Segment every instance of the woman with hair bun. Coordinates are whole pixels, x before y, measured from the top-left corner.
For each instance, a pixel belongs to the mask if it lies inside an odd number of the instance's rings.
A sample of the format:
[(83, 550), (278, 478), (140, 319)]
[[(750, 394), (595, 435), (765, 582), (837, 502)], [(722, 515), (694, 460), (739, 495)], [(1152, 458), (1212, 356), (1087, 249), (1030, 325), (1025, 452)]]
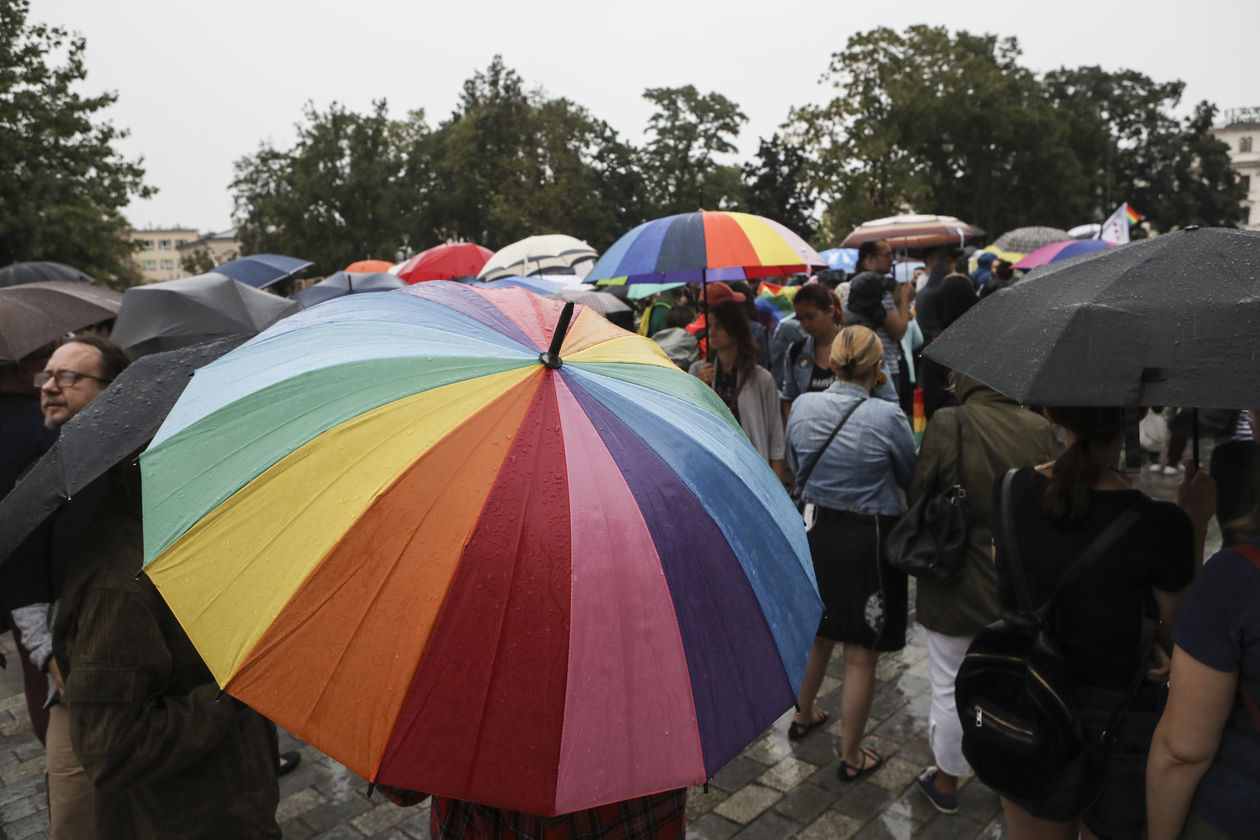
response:
[(807, 506), (807, 529), (816, 578), (826, 609), (811, 651), (789, 737), (795, 741), (826, 722), (828, 713), (813, 706), (836, 642), (844, 644), (845, 674), (841, 697), (842, 758), (838, 771), (841, 781), (851, 782), (877, 769), (883, 761), (874, 750), (861, 746), (874, 691), (876, 664), (879, 652), (901, 650), (905, 644), (907, 609), (907, 578), (885, 561), (879, 546), (904, 510), (900, 491), (908, 487), (915, 460), (914, 437), (906, 418), (895, 403), (871, 397), (872, 390), (886, 381), (882, 368), (883, 346), (877, 335), (867, 327), (855, 326), (842, 329), (832, 342), (829, 364), (836, 380), (823, 392), (802, 394), (793, 405), (786, 432), (788, 462), (795, 474), (814, 464), (801, 491)]
[[(1178, 492), (1178, 504), (1158, 501), (1131, 487), (1130, 479), (1119, 469), (1125, 426), (1123, 410), (1104, 407), (1046, 408), (1049, 419), (1066, 429), (1069, 445), (1054, 462), (1015, 471), (1010, 488), (1011, 535), (1001, 527), (994, 527), (999, 598), (1005, 610), (1020, 608), (1011, 571), (1012, 558), (1019, 562), (1034, 606), (1052, 597), (1064, 572), (1111, 523), (1131, 509), (1139, 513), (1136, 521), (1067, 588), (1056, 596), (1048, 618), (1072, 677), (1076, 704), (1087, 740), (1098, 741), (1114, 715), (1119, 714), (1111, 745), (1103, 752), (1106, 767), (1096, 799), (1077, 819), (1063, 823), (1045, 819), (1004, 798), (1002, 802), (1011, 839), (1075, 837), (1082, 828), (1102, 838), (1141, 838), (1145, 832), (1144, 779), (1147, 749), (1166, 694), (1170, 633), (1201, 560), (1207, 524), (1215, 509), (1212, 480), (1189, 464)], [(999, 480), (995, 491), (992, 522), (1001, 523), (1006, 513)], [(1152, 621), (1160, 622), (1153, 650), (1143, 649), (1144, 627)]]

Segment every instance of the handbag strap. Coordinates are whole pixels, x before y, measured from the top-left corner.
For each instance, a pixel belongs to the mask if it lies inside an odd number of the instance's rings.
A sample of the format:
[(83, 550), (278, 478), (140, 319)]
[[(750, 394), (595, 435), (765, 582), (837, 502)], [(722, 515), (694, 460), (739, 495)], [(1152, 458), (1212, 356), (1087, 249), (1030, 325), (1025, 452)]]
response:
[[(1113, 545), (1136, 523), (1140, 516), (1138, 505), (1133, 505), (1109, 524), (1077, 557), (1061, 577), (1053, 592), (1035, 611), (1044, 617), (1049, 611), (1058, 595), (1076, 582), (1093, 562)], [(1011, 489), (1017, 469), (1009, 469), (1004, 476), (1001, 488), (1002, 521), (1006, 552), (1020, 605), (1024, 609), (1032, 609), (1032, 598), (1019, 550), (1014, 525)]]
[(957, 452), (953, 467), (953, 485), (956, 487), (961, 487), (961, 478), (963, 451), (963, 429), (964, 409), (962, 404), (958, 404), (955, 409), (956, 427), (956, 448)]
[[(1260, 729), (1260, 707), (1245, 686), (1240, 672), (1238, 683), (1238, 690), (1246, 708), (1257, 728)], [(1258, 570), (1260, 570), (1260, 549), (1248, 542), (1230, 547), (1238, 552)]]
[(807, 466), (797, 478), (799, 489), (803, 490), (814, 468), (826, 450), (831, 444), (841, 429), (856, 410), (867, 398), (863, 397), (858, 400), (841, 418), (824, 443)]

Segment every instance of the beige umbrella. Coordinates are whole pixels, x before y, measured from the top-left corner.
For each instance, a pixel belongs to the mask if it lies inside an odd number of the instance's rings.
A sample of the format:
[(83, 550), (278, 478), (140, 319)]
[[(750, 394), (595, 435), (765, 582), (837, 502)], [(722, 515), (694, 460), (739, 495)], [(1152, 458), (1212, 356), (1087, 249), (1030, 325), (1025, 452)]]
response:
[(478, 281), (488, 281), (511, 276), (527, 276), (543, 273), (579, 274), (584, 263), (594, 264), (599, 254), (586, 242), (567, 235), (555, 234), (528, 237), (513, 243), (494, 253), (487, 262), (478, 276)]

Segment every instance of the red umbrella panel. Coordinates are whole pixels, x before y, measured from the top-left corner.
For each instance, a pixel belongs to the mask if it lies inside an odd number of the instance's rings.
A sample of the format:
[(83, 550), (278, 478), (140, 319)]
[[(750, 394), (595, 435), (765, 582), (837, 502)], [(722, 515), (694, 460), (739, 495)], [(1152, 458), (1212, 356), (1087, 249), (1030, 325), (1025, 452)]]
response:
[(394, 273), (402, 279), (411, 284), (422, 282), (476, 276), (483, 268), (493, 253), (488, 249), (473, 243), (449, 243), (433, 247), (414, 256), (402, 264)]

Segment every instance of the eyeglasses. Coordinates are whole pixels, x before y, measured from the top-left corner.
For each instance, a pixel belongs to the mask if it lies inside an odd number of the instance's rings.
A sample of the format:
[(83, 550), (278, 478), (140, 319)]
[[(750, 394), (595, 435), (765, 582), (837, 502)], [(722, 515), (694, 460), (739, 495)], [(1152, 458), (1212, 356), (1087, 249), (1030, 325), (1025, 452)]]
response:
[(68, 370), (59, 370), (53, 371), (45, 370), (35, 374), (33, 380), (36, 388), (41, 389), (54, 378), (59, 388), (73, 388), (80, 379), (90, 379), (95, 380), (103, 385), (107, 384), (112, 380)]

